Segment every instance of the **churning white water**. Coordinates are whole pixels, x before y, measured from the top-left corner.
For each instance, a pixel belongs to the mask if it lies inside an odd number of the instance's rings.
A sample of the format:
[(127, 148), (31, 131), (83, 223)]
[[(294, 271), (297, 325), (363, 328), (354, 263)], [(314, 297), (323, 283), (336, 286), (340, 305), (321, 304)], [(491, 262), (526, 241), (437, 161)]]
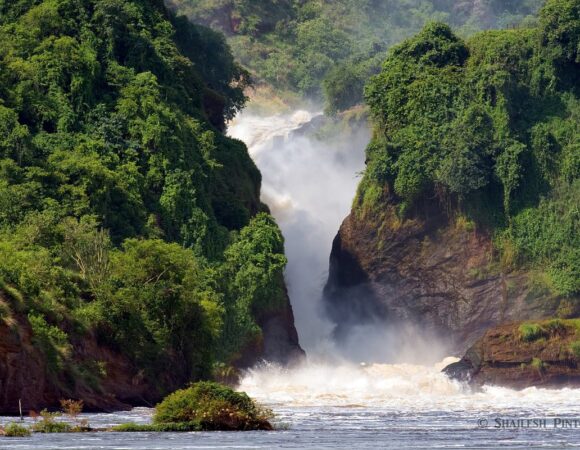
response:
[(531, 388), (519, 391), (493, 386), (484, 386), (480, 391), (474, 391), (464, 384), (451, 380), (440, 371), (457, 358), (447, 358), (439, 363), (429, 366), (406, 364), (389, 364), (357, 365), (346, 363), (338, 365), (310, 363), (289, 370), (275, 365), (266, 365), (248, 371), (239, 388), (260, 401), (268, 404), (290, 407), (319, 407), (370, 408), (393, 412), (414, 412), (420, 414), (429, 410), (452, 411), (471, 411), (475, 412), (520, 410), (526, 408), (540, 415), (553, 415), (563, 412), (580, 414), (580, 389), (554, 390)]

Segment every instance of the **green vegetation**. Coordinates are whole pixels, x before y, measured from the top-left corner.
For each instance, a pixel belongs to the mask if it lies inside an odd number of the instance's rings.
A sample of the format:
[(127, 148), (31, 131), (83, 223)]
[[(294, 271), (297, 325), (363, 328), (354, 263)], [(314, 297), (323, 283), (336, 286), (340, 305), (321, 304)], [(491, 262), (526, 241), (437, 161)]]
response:
[(62, 421), (56, 421), (63, 415), (59, 412), (50, 412), (46, 410), (42, 410), (40, 414), (40, 420), (35, 422), (32, 428), (33, 431), (39, 433), (62, 433), (71, 432), (73, 428), (70, 424)]
[(548, 334), (546, 330), (541, 325), (537, 324), (531, 324), (525, 323), (527, 324), (522, 324), (519, 328), (520, 337), (523, 341), (528, 342), (533, 342), (542, 338), (545, 338)]
[(165, 398), (156, 408), (155, 414), (151, 425), (126, 424), (115, 427), (114, 431), (130, 432), (147, 431), (196, 431), (203, 430), (207, 431), (218, 430), (228, 431), (271, 430), (272, 426), (269, 422), (272, 416), (271, 412), (260, 407), (244, 393), (235, 392), (231, 388), (212, 382), (198, 382), (185, 389), (177, 391)]
[(483, 32), (466, 41), (455, 35), (446, 24), (430, 23), (418, 34), (392, 49), (381, 70), (366, 86), (365, 93), (374, 126), (374, 137), (367, 149), (367, 168), (354, 204), (361, 217), (369, 211), (385, 211), (384, 202), (394, 203), (402, 218), (418, 215), (433, 203), (453, 214), (465, 216), (477, 226), (493, 233), (502, 264), (508, 268), (523, 267), (544, 271), (554, 293), (570, 297), (580, 293), (580, 236), (579, 232), (580, 176), (580, 100), (579, 96), (580, 64), (577, 49), (580, 44), (580, 2), (576, 0), (549, 0), (540, 13), (539, 26), (512, 30)]
[[(174, 392), (157, 405), (152, 424), (143, 425), (131, 423), (119, 425), (107, 430), (102, 429), (97, 431), (134, 432), (181, 432), (222, 430), (227, 431), (272, 430), (272, 426), (269, 421), (273, 417), (272, 412), (258, 405), (244, 393), (235, 392), (231, 388), (212, 382), (198, 382), (185, 389)], [(61, 400), (61, 404), (64, 414), (75, 423), (59, 420), (63, 413), (43, 411), (34, 415), (34, 423), (31, 428), (14, 423), (0, 429), (0, 435), (11, 437), (20, 437), (29, 436), (31, 432), (42, 433), (72, 433), (92, 431), (85, 419), (78, 419), (83, 407), (83, 401)]]
[(546, 367), (545, 366), (544, 362), (541, 359), (537, 358), (533, 358), (530, 364), (530, 366), (539, 372), (540, 372), (544, 371)]
[[(107, 376), (107, 365), (75, 351), (82, 339), (92, 339), (129, 358), (137, 373), (162, 392), (174, 384), (210, 377), (215, 363), (232, 364), (249, 345), (262, 339), (258, 318), (285, 303), (283, 240), (280, 231), (259, 200), (261, 178), (243, 143), (223, 136), (224, 122), (244, 106), (248, 74), (235, 62), (221, 34), (171, 15), (159, 0), (24, 0), (16, 2), (0, 1), (0, 278), (1, 318), (6, 325), (30, 328), (35, 346), (44, 355), (52, 381), (64, 392), (74, 393), (78, 386), (98, 392), (101, 379)], [(45, 420), (38, 427), (47, 432), (61, 425)]]
[(570, 349), (571, 353), (575, 356), (575, 358), (580, 360), (580, 340), (577, 340), (570, 345)]
[(569, 319), (565, 320), (561, 319), (552, 319), (547, 321), (535, 322), (529, 322), (521, 324), (518, 329), (519, 339), (527, 343), (532, 343), (538, 341), (565, 336), (580, 337), (580, 319)]
[(199, 423), (204, 430), (242, 430), (271, 429), (268, 419), (272, 416), (270, 412), (260, 407), (244, 393), (235, 392), (231, 388), (212, 382), (199, 382), (186, 389), (177, 391), (167, 397), (157, 406), (153, 420), (154, 424)]
[(14, 423), (9, 423), (2, 431), (2, 435), (6, 437), (25, 437), (30, 436), (31, 433), (28, 427)]
[(379, 71), (386, 49), (420, 30), (425, 23), (431, 20), (444, 21), (459, 29), (463, 35), (482, 29), (511, 27), (522, 22), (530, 22), (543, 0), (515, 0), (507, 1), (491, 0), (459, 2), (448, 0), (338, 0), (332, 2), (317, 0), (168, 0), (173, 9), (188, 16), (193, 22), (203, 24), (225, 32), (237, 58), (259, 78), (281, 90), (285, 89), (318, 99), (324, 94), (328, 111), (333, 113), (362, 102), (363, 85), (369, 76)]
[(157, 424), (142, 424), (128, 423), (126, 424), (122, 424), (114, 427), (111, 431), (118, 432), (184, 432), (203, 431), (199, 423), (179, 423)]

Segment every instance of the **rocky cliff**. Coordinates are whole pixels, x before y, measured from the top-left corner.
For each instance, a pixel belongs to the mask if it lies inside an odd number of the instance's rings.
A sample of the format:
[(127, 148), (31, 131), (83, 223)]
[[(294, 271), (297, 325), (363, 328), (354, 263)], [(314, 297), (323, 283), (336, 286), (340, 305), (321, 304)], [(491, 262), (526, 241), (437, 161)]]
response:
[(336, 334), (338, 339), (347, 336), (352, 326), (381, 320), (385, 322), (385, 327), (403, 324), (413, 324), (426, 335), (438, 337), (453, 353), (462, 354), (490, 327), (507, 322), (579, 314), (578, 303), (551, 294), (536, 284), (533, 274), (520, 271), (502, 269), (495, 256), (490, 235), (461, 218), (451, 218), (435, 204), (424, 203), (413, 217), (402, 221), (398, 219), (395, 203), (387, 201), (381, 214), (361, 217), (354, 211), (343, 223), (334, 241), (330, 261), (329, 279), (325, 291), (325, 303), (329, 314), (337, 325)]
[(536, 323), (518, 323), (499, 326), (488, 330), (468, 351), (462, 360), (445, 368), (444, 372), (453, 378), (468, 382), (476, 387), (485, 384), (499, 385), (517, 389), (531, 386), (554, 387), (580, 387), (580, 329), (578, 320), (552, 320)]
[[(366, 168), (350, 215), (344, 222), (333, 245), (328, 284), (325, 291), (326, 307), (337, 325), (337, 337), (347, 336), (352, 325), (382, 320), (388, 328), (401, 323), (415, 325), (417, 333), (442, 340), (451, 351), (462, 353), (491, 327), (507, 322), (555, 317), (577, 317), (580, 312), (579, 205), (580, 197), (577, 115), (580, 110), (577, 87), (580, 74), (577, 55), (579, 2), (549, 0), (541, 11), (538, 28), (484, 32), (464, 41), (446, 25), (434, 23), (390, 51), (379, 74), (369, 80), (364, 90), (374, 134), (366, 152)], [(549, 105), (556, 100), (561, 115), (557, 122)], [(472, 2), (475, 9), (485, 6), (485, 2)]]

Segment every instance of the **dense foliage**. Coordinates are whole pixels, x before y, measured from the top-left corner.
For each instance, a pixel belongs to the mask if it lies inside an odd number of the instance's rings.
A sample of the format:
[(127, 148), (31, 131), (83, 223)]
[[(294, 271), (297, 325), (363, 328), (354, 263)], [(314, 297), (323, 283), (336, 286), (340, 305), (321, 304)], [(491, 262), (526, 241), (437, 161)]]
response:
[(168, 424), (199, 423), (201, 430), (267, 430), (272, 428), (268, 421), (271, 414), (259, 406), (243, 392), (235, 392), (231, 388), (210, 382), (198, 382), (188, 388), (177, 391), (170, 395), (157, 405), (153, 420), (154, 424)]
[(530, 22), (543, 0), (468, 0), (464, 1), (442, 0), (340, 0), (332, 1), (308, 0), (168, 0), (168, 4), (193, 20), (225, 32), (237, 58), (261, 79), (279, 88), (292, 90), (318, 99), (324, 91), (329, 112), (339, 111), (361, 102), (364, 82), (372, 74), (378, 72), (386, 49), (418, 31), (428, 20), (440, 20), (460, 29), (462, 34), (469, 34), (480, 29), (512, 27), (524, 21)]
[(237, 392), (226, 386), (211, 382), (197, 382), (187, 388), (176, 391), (168, 396), (156, 406), (152, 424), (128, 423), (113, 427), (112, 431), (121, 432), (180, 432), (203, 431), (235, 431), (272, 430), (273, 428), (269, 421), (273, 416), (270, 410), (263, 408), (242, 392)]
[(356, 199), (360, 211), (377, 209), (388, 198), (398, 204), (401, 216), (412, 214), (428, 199), (436, 198), (445, 209), (466, 214), (478, 224), (494, 231), (505, 265), (525, 265), (545, 270), (549, 286), (557, 293), (571, 295), (580, 293), (580, 90), (580, 0), (549, 0), (540, 14), (540, 25), (536, 28), (482, 32), (465, 41), (455, 35), (447, 25), (432, 22), (418, 34), (392, 49), (380, 73), (367, 84), (366, 95), (375, 127), (373, 139), (367, 150), (368, 165)]
[[(247, 74), (235, 62), (223, 38), (215, 32), (169, 14), (160, 0), (0, 0), (0, 305), (0, 316), (9, 326), (24, 321), (31, 329), (36, 347), (42, 350), (54, 379), (63, 384), (85, 382), (95, 386), (108, 370), (102, 361), (87, 360), (76, 352), (78, 340), (90, 336), (130, 357), (138, 371), (163, 388), (164, 375), (181, 381), (209, 376), (214, 361), (230, 362), (249, 344), (260, 339), (259, 315), (284, 302), (283, 275), (284, 262), (282, 234), (259, 201), (260, 175), (242, 143), (223, 136), (223, 122), (243, 106)], [(165, 370), (171, 362), (172, 374)]]

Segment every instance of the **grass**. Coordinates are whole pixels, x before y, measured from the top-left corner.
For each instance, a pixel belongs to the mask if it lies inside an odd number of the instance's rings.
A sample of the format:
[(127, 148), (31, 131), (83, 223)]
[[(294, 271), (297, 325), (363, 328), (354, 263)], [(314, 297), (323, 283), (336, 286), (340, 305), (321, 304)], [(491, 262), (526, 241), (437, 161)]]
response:
[(543, 338), (547, 337), (548, 333), (541, 325), (537, 324), (529, 323), (521, 324), (519, 328), (520, 337), (523, 341), (528, 342), (533, 342)]
[(26, 437), (31, 435), (30, 429), (22, 425), (15, 423), (9, 423), (4, 429), (4, 436), (9, 437)]
[(497, 246), (500, 251), (500, 264), (503, 269), (513, 269), (516, 264), (518, 256), (517, 248), (511, 240), (507, 238), (504, 238), (496, 244), (496, 248)]
[(580, 338), (580, 319), (558, 319), (554, 319), (532, 323), (530, 322), (520, 325), (518, 331), (521, 340), (529, 343), (559, 335), (575, 334)]
[(353, 208), (355, 211), (358, 219), (363, 219), (370, 215), (372, 215), (380, 205), (380, 201), (383, 197), (384, 193), (384, 188), (366, 178), (363, 178), (360, 183), (353, 204)]
[(580, 359), (580, 340), (577, 340), (570, 345), (570, 350), (573, 355), (578, 359)]
[(461, 215), (457, 215), (455, 222), (455, 227), (457, 231), (461, 231), (472, 232), (474, 231), (476, 227), (475, 222), (472, 221), (472, 220), (465, 216), (460, 214)]
[(142, 424), (128, 423), (116, 426), (112, 428), (112, 431), (117, 432), (184, 432), (201, 431), (203, 426), (198, 422), (185, 423), (175, 423), (153, 424)]
[(566, 325), (564, 321), (560, 319), (553, 319), (546, 322), (544, 326), (548, 333), (551, 334), (555, 334), (564, 333), (566, 330)]
[(46, 422), (42, 421), (34, 424), (32, 428), (34, 432), (41, 433), (66, 433), (71, 431), (72, 429), (71, 425), (63, 422)]

